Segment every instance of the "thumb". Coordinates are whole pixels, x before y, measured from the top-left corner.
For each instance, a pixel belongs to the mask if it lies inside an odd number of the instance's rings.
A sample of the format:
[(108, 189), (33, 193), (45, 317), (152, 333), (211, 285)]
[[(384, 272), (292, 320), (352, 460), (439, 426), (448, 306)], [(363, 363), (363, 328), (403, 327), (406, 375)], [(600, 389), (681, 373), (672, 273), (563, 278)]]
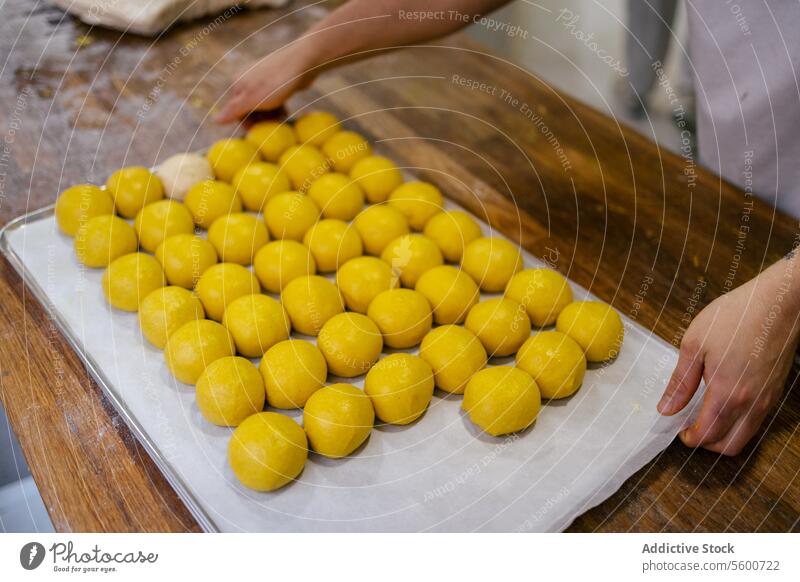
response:
[(683, 409), (688, 403), (696, 391), (702, 378), (704, 360), (702, 351), (692, 347), (686, 342), (682, 342), (678, 362), (663, 394), (657, 406), (657, 410), (663, 415), (672, 415)]

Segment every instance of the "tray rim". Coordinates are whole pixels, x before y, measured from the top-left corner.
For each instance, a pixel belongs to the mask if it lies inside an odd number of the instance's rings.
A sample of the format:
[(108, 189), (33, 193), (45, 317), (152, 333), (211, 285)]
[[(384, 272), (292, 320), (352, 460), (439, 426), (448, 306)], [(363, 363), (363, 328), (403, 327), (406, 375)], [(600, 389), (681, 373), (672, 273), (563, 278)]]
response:
[(22, 259), (10, 245), (9, 236), (29, 223), (51, 217), (55, 212), (55, 204), (49, 205), (14, 218), (0, 229), (0, 250), (18, 274), (47, 314), (54, 322), (62, 335), (81, 360), (89, 373), (139, 443), (145, 450), (205, 533), (217, 533), (221, 531), (214, 520), (202, 507), (188, 487), (168, 462), (121, 399), (116, 395), (109, 380), (103, 374), (94, 360), (84, 348), (83, 344), (71, 331), (61, 315), (47, 298), (46, 294), (29, 272)]

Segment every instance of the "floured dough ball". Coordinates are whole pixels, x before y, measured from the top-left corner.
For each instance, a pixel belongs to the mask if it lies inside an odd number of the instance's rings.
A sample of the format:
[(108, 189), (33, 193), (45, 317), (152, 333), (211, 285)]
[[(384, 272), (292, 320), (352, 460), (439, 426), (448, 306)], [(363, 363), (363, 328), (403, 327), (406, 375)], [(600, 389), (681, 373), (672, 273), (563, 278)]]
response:
[(211, 165), (206, 158), (197, 154), (185, 153), (172, 156), (160, 164), (155, 173), (161, 181), (167, 196), (173, 199), (182, 201), (193, 185), (201, 182), (214, 179), (214, 175)]

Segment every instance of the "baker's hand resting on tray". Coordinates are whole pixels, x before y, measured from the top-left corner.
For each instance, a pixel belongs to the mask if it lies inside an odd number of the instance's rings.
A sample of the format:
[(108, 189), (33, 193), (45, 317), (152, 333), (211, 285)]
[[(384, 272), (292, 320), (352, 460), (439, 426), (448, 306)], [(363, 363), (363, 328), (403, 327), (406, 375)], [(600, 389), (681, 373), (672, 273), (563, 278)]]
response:
[(700, 447), (730, 456), (738, 454), (755, 435), (769, 412), (780, 398), (798, 346), (800, 307), (800, 284), (797, 259), (791, 254), (745, 284), (718, 298), (701, 311), (689, 326), (681, 343), (679, 360), (657, 409), (664, 415), (676, 414), (687, 405), (703, 379), (707, 387), (697, 418), (691, 426), (680, 433), (680, 439), (689, 447)]
[(351, 0), (332, 12), (297, 39), (240, 70), (230, 90), (223, 97), (225, 101), (215, 119), (218, 123), (228, 123), (242, 119), (252, 112), (278, 109), (296, 91), (305, 87), (323, 70), (355, 60), (380, 54), (381, 50), (417, 44), (449, 34), (470, 24), (473, 17), (488, 13), (509, 0)]

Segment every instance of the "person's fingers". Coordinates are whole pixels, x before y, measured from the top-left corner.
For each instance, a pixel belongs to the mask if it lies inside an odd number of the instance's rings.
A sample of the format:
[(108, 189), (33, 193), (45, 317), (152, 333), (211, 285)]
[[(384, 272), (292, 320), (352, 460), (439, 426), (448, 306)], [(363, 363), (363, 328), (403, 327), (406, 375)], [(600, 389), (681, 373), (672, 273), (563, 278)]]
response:
[(221, 124), (229, 123), (237, 121), (251, 110), (248, 106), (248, 99), (245, 92), (238, 92), (228, 99), (214, 118), (214, 122)]
[(704, 444), (703, 448), (713, 452), (728, 456), (733, 456), (738, 455), (757, 432), (762, 421), (755, 421), (751, 416), (745, 416), (740, 419), (728, 432), (723, 438), (715, 442)]
[(657, 410), (663, 415), (673, 415), (683, 409), (688, 403), (696, 391), (702, 378), (704, 364), (702, 351), (698, 349), (690, 342), (684, 342), (681, 346), (678, 362), (663, 394), (657, 406)]
[(715, 383), (712, 379), (707, 389), (697, 418), (691, 426), (680, 433), (681, 440), (687, 447), (696, 447), (715, 442), (723, 438), (740, 418), (740, 412), (739, 402), (735, 400), (734, 392), (729, 388), (720, 384), (719, 380)]

